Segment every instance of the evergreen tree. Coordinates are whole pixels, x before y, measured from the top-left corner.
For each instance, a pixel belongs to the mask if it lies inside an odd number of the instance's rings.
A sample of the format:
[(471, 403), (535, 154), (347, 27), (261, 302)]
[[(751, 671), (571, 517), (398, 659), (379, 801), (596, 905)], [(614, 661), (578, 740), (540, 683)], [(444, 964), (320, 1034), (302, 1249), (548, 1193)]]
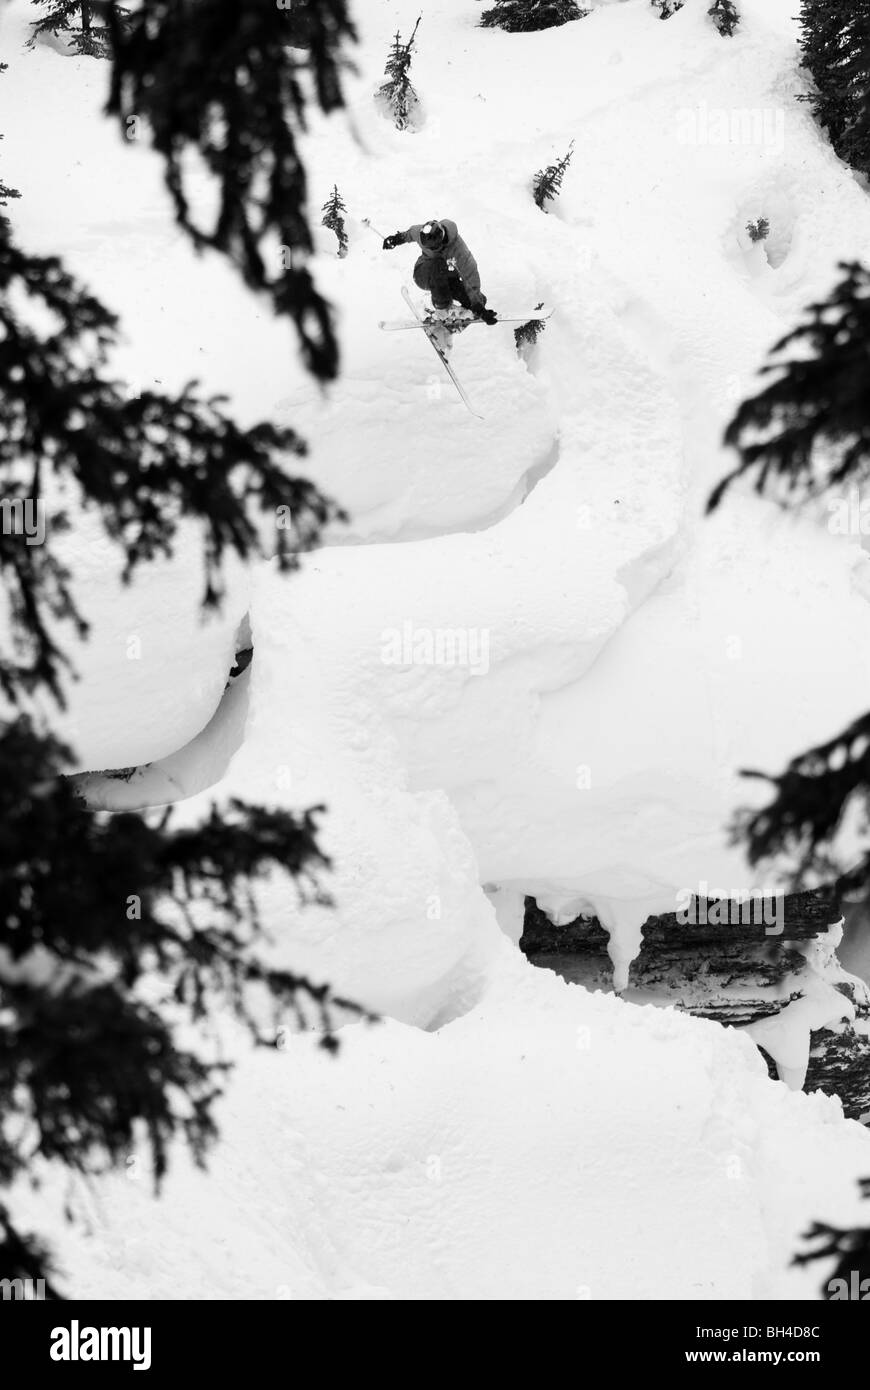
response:
[[(256, 982), (278, 1006), (301, 1010), (297, 995), (306, 995), (329, 1024), (329, 990), (264, 966), (257, 949), (260, 933), (249, 882), (270, 869), (288, 873), (298, 889), (316, 892), (315, 870), (325, 864), (314, 842), (314, 811), (301, 818), (241, 803), (193, 830), (173, 832), (168, 817), (153, 828), (134, 815), (100, 818), (85, 811), (63, 773), (69, 752), (23, 714), (0, 733), (0, 1108), (18, 1121), (0, 1134), (0, 1185), (13, 1181), (35, 1153), (87, 1172), (130, 1151), (136, 1128), (145, 1125), (156, 1175), (164, 1169), (168, 1140), (183, 1133), (200, 1159), (213, 1133), (212, 1104), (219, 1092), (220, 1067), (178, 1046), (164, 1012), (154, 1004), (154, 982), (197, 1019), (223, 1002), (256, 1030), (247, 987)], [(283, 460), (303, 450), (295, 433), (263, 423), (243, 432), (224, 412), (219, 400), (202, 400), (191, 384), (174, 398), (150, 391), (131, 401), (104, 370), (118, 327), (113, 317), (66, 273), (57, 259), (27, 256), (13, 243), (6, 221), (0, 232), (0, 470), (4, 491), (0, 562), (14, 645), (0, 659), (0, 687), (13, 705), (46, 686), (63, 703), (67, 663), (53, 632), (54, 622), (69, 620), (82, 635), (88, 628), (72, 597), (69, 573), (48, 544), (28, 545), (13, 523), (15, 503), (39, 496), (48, 480), (67, 480), (86, 505), (98, 507), (106, 530), (125, 558), (127, 576), (155, 554), (171, 555), (180, 516), (199, 518), (203, 535), (206, 603), (220, 601), (220, 560), (228, 548), (246, 557), (261, 548), (256, 513), (289, 505), (297, 535), (275, 529), (280, 566), (296, 562), (289, 545), (310, 546), (335, 510), (309, 482), (288, 475)], [(0, 1277), (17, 1277), (25, 1267), (13, 1252), (36, 1249), (15, 1231), (7, 1210), (0, 1209), (6, 1241), (0, 1244)], [(48, 539), (70, 525), (59, 509), (50, 516)], [(147, 1009), (138, 996), (144, 978), (151, 980)]]
[(708, 505), (713, 510), (736, 477), (750, 475), (758, 492), (781, 491), (817, 496), (856, 477), (864, 477), (870, 464), (870, 270), (859, 263), (842, 264), (843, 276), (826, 301), (809, 306), (804, 321), (777, 343), (762, 375), (775, 377), (768, 387), (740, 406), (725, 435), (726, 443), (738, 449), (739, 465), (716, 487)]
[[(95, 11), (100, 8), (90, 0), (32, 0), (38, 6), (46, 11), (45, 15), (32, 23), (33, 32), (28, 44), (33, 45), (39, 35), (45, 33), (64, 36), (73, 52), (79, 55), (105, 58), (109, 56), (107, 26), (95, 19)], [(126, 14), (125, 10), (118, 13)]]
[(402, 42), (398, 31), (394, 37), (385, 67), (386, 80), (378, 90), (378, 97), (389, 110), (397, 130), (405, 130), (411, 123), (420, 101), (409, 76), (415, 37), (421, 20), (419, 16), (407, 44)]
[(684, 0), (650, 0), (652, 7), (658, 10), (660, 18), (664, 20), (670, 17), (683, 7)]
[[(343, 0), (306, 0), (306, 48), (292, 47), (298, 8), (281, 8), (272, 0), (199, 0), (194, 5), (174, 0), (142, 0), (125, 22), (116, 0), (107, 0), (106, 17), (113, 53), (108, 108), (126, 134), (129, 121), (137, 118), (164, 161), (166, 182), (179, 224), (198, 249), (212, 248), (228, 256), (250, 288), (268, 295), (273, 311), (294, 321), (305, 366), (320, 378), (333, 378), (337, 369), (337, 343), (328, 304), (318, 292), (305, 262), (314, 248), (306, 212), (307, 180), (297, 141), (304, 127), (306, 90), (313, 89), (319, 107), (326, 113), (342, 105), (341, 79), (344, 43), (355, 35)], [(190, 179), (199, 179), (204, 164), (215, 187), (217, 209), (213, 217), (196, 218), (189, 195)], [(196, 162), (187, 158), (193, 149), (201, 156)]]
[[(837, 1263), (827, 1273), (821, 1291), (823, 1299), (830, 1301), (853, 1300), (858, 1297), (866, 1299), (870, 1283), (861, 1289), (863, 1281), (870, 1281), (870, 1226), (847, 1228), (816, 1222), (805, 1235), (806, 1242), (815, 1242), (815, 1248), (802, 1252), (795, 1256), (793, 1263), (803, 1265), (822, 1259), (836, 1258)], [(870, 1197), (870, 1179), (864, 1179), (860, 1185), (864, 1197)]]
[[(63, 746), (22, 717), (0, 733), (0, 810), (4, 828), (0, 874), (0, 1103), (5, 1122), (0, 1137), (0, 1186), (28, 1176), (38, 1181), (45, 1164), (57, 1162), (78, 1173), (97, 1174), (137, 1153), (158, 1186), (167, 1169), (170, 1143), (176, 1136), (186, 1141), (200, 1166), (217, 1132), (213, 1111), (229, 1068), (200, 1027), (197, 1046), (179, 1042), (178, 1029), (186, 1017), (198, 1025), (220, 1012), (243, 1021), (256, 1044), (274, 1046), (279, 1026), (289, 1019), (321, 1025), (324, 1045), (335, 1048), (334, 1011), (353, 1008), (305, 978), (267, 965), (251, 884), (270, 870), (283, 874), (302, 902), (320, 896), (318, 870), (326, 865), (315, 843), (316, 810), (298, 817), (233, 800), (196, 827), (175, 830), (167, 813), (151, 825), (139, 814), (93, 815), (80, 805), (71, 782), (60, 775), (69, 756)], [(24, 1254), (40, 1265), (40, 1254), (17, 1232), (7, 1207), (0, 1204), (0, 1277), (45, 1277), (21, 1264)]]
[[(547, 325), (544, 321), (537, 319), (532, 319), (520, 325), (514, 329), (515, 344), (518, 352), (526, 348), (530, 349), (536, 345), (538, 338)], [(534, 307), (538, 310), (543, 307), (543, 301)]]
[(794, 758), (782, 774), (771, 776), (752, 769), (743, 775), (765, 781), (773, 790), (773, 798), (762, 810), (739, 814), (734, 827), (746, 846), (750, 860), (754, 865), (779, 855), (792, 866), (793, 883), (799, 888), (809, 881), (835, 882), (840, 894), (861, 890), (870, 882), (870, 851), (845, 864), (831, 846), (847, 811), (860, 810), (866, 826), (870, 800), (870, 758), (866, 751), (870, 737), (870, 714), (864, 714), (829, 742), (816, 746)]
[(870, 175), (870, 0), (802, 0), (800, 17), (801, 31), (802, 64), (812, 75), (815, 90), (805, 98), (810, 102), (815, 116), (825, 130), (837, 154), (862, 173)]
[[(826, 301), (809, 306), (805, 321), (778, 343), (764, 374), (776, 374), (770, 386), (740, 406), (724, 437), (738, 451), (738, 466), (715, 488), (707, 507), (714, 510), (736, 478), (747, 474), (758, 492), (779, 498), (818, 498), (828, 491), (865, 481), (870, 471), (870, 271), (856, 262), (841, 266), (844, 274)], [(794, 885), (801, 888), (806, 880), (836, 882), (840, 892), (859, 889), (870, 883), (870, 845), (857, 862), (842, 863), (834, 848), (836, 834), (847, 812), (860, 812), (866, 825), (870, 798), (870, 717), (867, 713), (829, 741), (796, 756), (779, 776), (750, 771), (745, 774), (768, 782), (773, 798), (760, 810), (739, 815), (735, 827), (753, 865), (781, 855), (793, 866)]]
[(732, 36), (740, 22), (740, 15), (733, 0), (715, 0), (708, 12), (721, 36)]
[(337, 238), (339, 247), (338, 252), (339, 257), (347, 256), (348, 240), (343, 217), (347, 210), (335, 184), (332, 193), (322, 207), (322, 225), (334, 232)]
[(567, 152), (561, 159), (537, 172), (533, 181), (533, 192), (534, 200), (538, 207), (546, 212), (545, 203), (556, 198), (560, 192), (563, 179), (572, 159), (574, 143), (572, 139)]
[(746, 228), (752, 242), (756, 243), (764, 240), (768, 237), (770, 228), (768, 218), (760, 217), (755, 220), (747, 223)]
[[(7, 200), (20, 197), (20, 193), (15, 189), (6, 184), (0, 175), (0, 208), (7, 207)], [(8, 65), (4, 63), (0, 63), (0, 76), (7, 70)], [(0, 213), (0, 221), (4, 220)]]
[[(133, 399), (107, 371), (119, 324), (53, 257), (32, 257), (15, 244), (8, 221), (0, 217), (0, 562), (11, 640), (0, 658), (0, 687), (11, 710), (0, 732), (0, 1137), (0, 1189), (55, 1162), (81, 1173), (99, 1172), (139, 1151), (160, 1182), (174, 1138), (185, 1140), (199, 1163), (216, 1134), (214, 1108), (227, 1068), (202, 1028), (180, 1039), (179, 1026), (225, 1011), (245, 1025), (256, 1042), (274, 1046), (281, 1019), (318, 1024), (326, 1047), (335, 1048), (334, 1023), (353, 1004), (333, 998), (328, 987), (271, 966), (256, 906), (254, 883), (265, 874), (283, 874), (299, 902), (324, 901), (323, 874), (328, 866), (316, 845), (317, 806), (298, 816), (234, 800), (198, 825), (175, 828), (170, 813), (94, 815), (76, 798), (67, 748), (50, 733), (46, 690), (62, 703), (71, 668), (61, 646), (65, 622), (85, 636), (87, 616), (76, 609), (69, 574), (50, 543), (72, 521), (61, 505), (52, 510), (44, 544), (26, 544), (15, 507), (49, 492), (96, 511), (124, 561), (126, 578), (155, 555), (171, 556), (180, 516), (196, 519), (202, 534), (206, 604), (221, 601), (221, 561), (228, 549), (246, 558), (261, 551), (261, 517), (289, 507), (296, 533), (273, 529), (280, 567), (286, 570), (338, 512), (310, 483), (287, 472), (287, 460), (305, 451), (295, 432), (264, 423), (242, 430), (226, 412), (220, 398), (203, 398), (193, 382), (174, 395), (148, 391)], [(16, 1227), (8, 1200), (0, 1205), (0, 1278), (48, 1277), (48, 1253), (35, 1236)], [(173, 162), (191, 137), (185, 114), (197, 108), (198, 94), (185, 90), (179, 115), (171, 82), (148, 100)], [(261, 185), (251, 180), (252, 144), (232, 147), (239, 169), (221, 163), (218, 176), (237, 199), (238, 228), (260, 212)], [(300, 171), (274, 189), (273, 223), (290, 226), (299, 214)], [(228, 86), (262, 80), (270, 93), (275, 75), (256, 70), (253, 79), (233, 70), (223, 75)], [(133, 65), (146, 88), (149, 54), (163, 73), (159, 46)], [(235, 33), (237, 6), (224, 5), (222, 15)], [(198, 13), (208, 15), (217, 0), (199, 0)], [(286, 300), (285, 312), (301, 312), (298, 301)], [(179, 70), (196, 61), (179, 54)]]
[[(6, 500), (40, 497), (46, 471), (71, 480), (100, 514), (109, 536), (124, 549), (127, 580), (137, 564), (170, 552), (182, 516), (200, 522), (204, 553), (204, 602), (211, 607), (221, 598), (220, 564), (227, 549), (245, 555), (258, 552), (257, 510), (274, 521), (278, 507), (288, 507), (295, 530), (273, 527), (278, 564), (285, 570), (296, 564), (296, 551), (309, 547), (336, 511), (308, 480), (287, 475), (285, 459), (304, 454), (304, 445), (292, 429), (263, 422), (248, 430), (239, 429), (223, 409), (221, 398), (202, 398), (192, 382), (173, 397), (149, 390), (130, 400), (121, 385), (106, 375), (107, 355), (117, 340), (118, 324), (114, 316), (65, 272), (57, 258), (28, 256), (15, 245), (8, 224), (0, 224), (0, 473)], [(70, 620), (83, 635), (87, 626), (76, 610), (67, 572), (48, 546), (21, 544), (20, 535), (4, 529), (0, 534), (0, 568), (6, 568), (6, 598), (26, 635), (18, 651), (0, 655), (0, 688), (12, 699), (16, 686), (48, 685), (57, 698), (63, 698), (59, 674), (63, 661), (51, 631), (50, 618)], [(51, 530), (58, 533), (70, 524), (60, 509), (51, 516)]]
[(538, 338), (547, 325), (540, 320), (533, 319), (522, 324), (514, 330), (515, 343), (518, 351), (526, 347), (530, 348), (536, 345)]
[[(802, 323), (778, 343), (764, 373), (776, 375), (771, 385), (741, 405), (726, 432), (726, 441), (738, 450), (739, 464), (712, 493), (707, 509), (717, 508), (734, 479), (744, 474), (752, 477), (757, 492), (816, 497), (832, 488), (865, 482), (870, 472), (870, 270), (856, 262), (841, 265), (843, 275), (827, 300), (810, 306)], [(870, 713), (863, 714), (835, 737), (793, 758), (782, 773), (772, 776), (753, 769), (743, 774), (767, 782), (773, 795), (765, 807), (737, 815), (733, 828), (753, 866), (775, 858), (790, 866), (793, 888), (820, 883), (834, 884), (839, 894), (865, 892), (870, 881), (870, 840), (855, 851), (854, 831), (865, 836), (870, 822)], [(835, 1256), (837, 1264), (822, 1288), (824, 1298), (851, 1298), (853, 1275), (870, 1279), (870, 1227), (841, 1228), (817, 1222), (806, 1236), (816, 1247), (795, 1256), (797, 1264)], [(837, 847), (837, 836), (846, 819), (852, 828), (847, 849)], [(870, 1196), (870, 1179), (861, 1186)]]
[(591, 12), (581, 7), (573, 0), (495, 0), (494, 7), (483, 12), (480, 21), (481, 27), (498, 27), (509, 32), (531, 32), (559, 26), (586, 16)]

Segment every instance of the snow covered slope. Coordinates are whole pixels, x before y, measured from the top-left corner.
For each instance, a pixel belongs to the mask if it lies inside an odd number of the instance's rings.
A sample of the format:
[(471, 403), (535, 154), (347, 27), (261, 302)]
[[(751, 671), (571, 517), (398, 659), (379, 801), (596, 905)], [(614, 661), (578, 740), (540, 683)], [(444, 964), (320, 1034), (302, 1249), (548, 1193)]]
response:
[[(860, 1126), (842, 1121), (835, 1100), (797, 1095), (769, 1082), (751, 1044), (713, 1024), (579, 990), (516, 960), (484, 1005), (434, 1034), (393, 1023), (344, 1031), (345, 1047), (335, 1061), (304, 1041), (246, 1063), (221, 1115), (224, 1136), (205, 1178), (180, 1159), (160, 1201), (154, 1202), (144, 1169), (131, 1162), (127, 1174), (100, 1184), (96, 1195), (72, 1187), (79, 1224), (72, 1230), (58, 1221), (59, 1252), (79, 1295), (101, 1298), (394, 1299), (812, 1298), (820, 1272), (787, 1268), (809, 1214), (844, 1222), (860, 1215), (847, 1176), (870, 1163), (870, 1141)], [(22, 1215), (46, 1221), (46, 1199), (21, 1205)]]
[[(80, 570), (81, 603), (95, 623), (70, 717), (83, 769), (165, 760), (132, 783), (101, 788), (104, 805), (184, 796), (183, 817), (230, 793), (288, 805), (328, 803), (322, 845), (333, 856), (336, 910), (296, 912), (278, 881), (263, 896), (281, 958), (392, 1015), (378, 1031), (349, 1030), (337, 1064), (295, 1038), (280, 1057), (244, 1061), (227, 1103), (226, 1137), (210, 1181), (179, 1174), (155, 1208), (143, 1188), (106, 1184), (92, 1236), (65, 1247), (83, 1293), (292, 1297), (740, 1297), (813, 1292), (817, 1276), (784, 1268), (808, 1219), (851, 1215), (853, 1178), (870, 1166), (867, 1136), (825, 1099), (792, 1096), (770, 1082), (748, 1040), (705, 1024), (589, 995), (525, 964), (501, 933), (525, 891), (592, 906), (614, 932), (614, 955), (625, 965), (644, 917), (703, 880), (736, 888), (752, 882), (724, 827), (751, 791), (735, 774), (745, 764), (772, 767), (865, 709), (870, 669), (867, 560), (858, 543), (744, 497), (703, 521), (704, 497), (728, 465), (720, 433), (771, 343), (870, 236), (870, 201), (814, 130), (800, 91), (791, 0), (743, 0), (740, 34), (721, 39), (696, 0), (663, 24), (645, 0), (606, 4), (568, 28), (522, 37), (477, 29), (475, 0), (442, 0), (425, 11), (414, 70), (424, 118), (416, 133), (396, 133), (371, 104), (391, 33), (411, 30), (418, 9), (410, 0), (357, 9), (362, 36), (348, 114), (313, 121), (306, 147), (315, 204), (337, 183), (351, 213), (346, 260), (325, 231), (315, 270), (341, 314), (344, 373), (324, 397), (300, 373), (289, 337), (212, 256), (196, 262), (172, 229), (155, 159), (99, 122), (100, 65), (21, 47), (29, 5), (15, 0), (4, 16), (4, 170), (24, 194), (13, 218), (29, 246), (58, 251), (121, 314), (127, 339), (118, 370), (175, 386), (193, 375), (230, 394), (240, 417), (293, 421), (313, 443), (306, 470), (352, 512), (352, 523), (288, 582), (265, 565), (235, 576), (222, 627), (193, 632), (190, 606), (201, 577), (195, 543), (120, 599), (101, 571)], [(452, 358), (485, 423), (474, 422), (454, 396), (422, 334), (381, 334), (376, 320), (399, 312), (412, 252), (383, 253), (361, 218), (388, 232), (430, 215), (454, 216), (476, 255), (491, 304), (508, 311), (546, 300), (556, 311), (528, 365), (516, 357), (510, 327), (468, 330)], [(249, 603), (255, 654), (249, 677), (188, 755), (168, 759), (208, 723), (224, 687), (236, 624)], [(574, 138), (577, 150), (559, 203), (545, 216), (531, 202), (530, 177)], [(142, 666), (111, 659), (120, 633), (142, 635)], [(770, 217), (770, 259), (746, 242), (745, 221)], [(184, 1254), (206, 1227), (215, 1244), (197, 1269)]]

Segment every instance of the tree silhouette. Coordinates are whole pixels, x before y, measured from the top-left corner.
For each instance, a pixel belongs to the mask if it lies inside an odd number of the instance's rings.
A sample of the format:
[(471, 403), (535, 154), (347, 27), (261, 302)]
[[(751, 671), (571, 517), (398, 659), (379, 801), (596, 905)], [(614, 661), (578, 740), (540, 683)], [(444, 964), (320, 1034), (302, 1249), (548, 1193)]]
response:
[[(20, 197), (19, 191), (7, 185), (0, 175), (0, 208), (6, 208), (8, 199), (16, 199)], [(7, 70), (8, 65), (4, 63), (0, 63), (0, 77)], [(0, 214), (0, 221), (2, 221), (2, 214)]]
[[(126, 132), (135, 119), (164, 160), (166, 181), (178, 223), (198, 249), (215, 249), (228, 257), (251, 289), (267, 296), (274, 312), (294, 322), (304, 363), (316, 377), (331, 379), (337, 370), (337, 344), (328, 305), (317, 290), (305, 261), (314, 246), (306, 212), (307, 180), (297, 140), (305, 127), (305, 85), (311, 83), (320, 109), (328, 113), (340, 106), (344, 43), (355, 35), (343, 0), (307, 0), (306, 49), (292, 47), (294, 12), (269, 0), (198, 0), (194, 6), (174, 0), (143, 0), (126, 19), (115, 0), (107, 0), (107, 22), (112, 48), (112, 74), (107, 110)], [(187, 156), (195, 150), (210, 176), (218, 206), (213, 216), (197, 215), (191, 197), (192, 166)]]
[[(805, 1235), (804, 1240), (815, 1247), (798, 1253), (792, 1263), (804, 1265), (823, 1259), (835, 1259), (836, 1263), (826, 1278), (821, 1290), (823, 1298), (828, 1301), (853, 1300), (857, 1298), (864, 1300), (870, 1295), (870, 1226), (842, 1228), (825, 1223), (814, 1222)], [(860, 1184), (863, 1195), (870, 1198), (870, 1179), (864, 1179)]]
[[(204, 606), (221, 602), (221, 564), (228, 550), (248, 559), (267, 549), (263, 520), (290, 509), (293, 529), (271, 527), (271, 545), (285, 571), (340, 513), (312, 484), (287, 469), (305, 450), (294, 431), (264, 422), (242, 430), (217, 398), (204, 397), (194, 381), (175, 394), (149, 391), (133, 397), (107, 369), (119, 326), (115, 316), (53, 257), (34, 257), (17, 245), (8, 219), (0, 216), (0, 561), (8, 632), (0, 662), (0, 686), (7, 705), (0, 737), (0, 1188), (57, 1162), (78, 1173), (96, 1173), (141, 1152), (159, 1184), (175, 1140), (185, 1140), (199, 1164), (217, 1133), (213, 1107), (228, 1069), (202, 1023), (221, 1012), (244, 1024), (255, 1043), (274, 1047), (281, 1020), (321, 1029), (323, 1046), (336, 1048), (335, 1023), (358, 1006), (332, 996), (328, 986), (271, 966), (257, 909), (256, 882), (279, 874), (298, 903), (328, 902), (323, 881), (329, 864), (316, 845), (318, 806), (298, 815), (230, 799), (197, 825), (177, 828), (170, 813), (89, 813), (67, 775), (72, 753), (51, 731), (50, 697), (63, 704), (73, 672), (63, 646), (63, 631), (87, 634), (87, 616), (77, 609), (69, 575), (51, 542), (84, 508), (95, 511), (123, 560), (125, 580), (156, 556), (172, 556), (181, 516), (198, 524), (202, 542)], [(189, 88), (180, 96), (166, 43), (182, 30), (189, 42), (176, 55), (179, 71), (219, 94), (239, 131), (234, 87), (244, 110), (280, 114), (288, 129), (303, 118), (300, 63), (311, 62), (317, 99), (334, 106), (341, 94), (325, 78), (345, 28), (336, 2), (309, 7), (311, 45), (304, 60), (277, 45), (267, 50), (284, 74), (269, 70), (263, 50), (248, 72), (211, 73), (190, 47), (189, 7), (146, 1), (130, 22), (136, 51), (126, 50), (114, 79), (117, 113), (127, 111), (126, 73), (143, 94), (182, 214), (186, 215), (181, 161), (208, 96)], [(262, 122), (246, 143), (232, 143), (212, 167), (229, 223), (218, 225), (212, 244), (230, 256), (249, 285), (257, 232), (281, 226), (310, 246), (301, 163), (289, 178), (286, 145), (270, 156)], [(59, 1297), (59, 1282), (40, 1237), (17, 1228), (8, 1201), (0, 1205), (0, 1278), (49, 1278), (49, 1295)], [(274, 34), (264, 6), (200, 1), (196, 13), (227, 55), (256, 49), (256, 35)], [(302, 320), (316, 290), (292, 273), (266, 286), (277, 312)], [(20, 525), (25, 507), (62, 488), (65, 501), (52, 508), (43, 543), (30, 544)], [(303, 355), (314, 370), (326, 375), (336, 364), (322, 341)], [(121, 35), (117, 15), (109, 15), (110, 42)]]

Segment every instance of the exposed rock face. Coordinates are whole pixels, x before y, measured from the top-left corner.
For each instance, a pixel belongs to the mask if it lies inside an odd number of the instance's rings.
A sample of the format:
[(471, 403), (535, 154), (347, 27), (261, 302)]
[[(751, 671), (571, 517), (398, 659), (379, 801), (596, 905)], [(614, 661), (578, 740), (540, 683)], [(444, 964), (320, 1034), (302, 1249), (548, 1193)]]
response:
[[(622, 995), (633, 1002), (667, 1005), (732, 1026), (745, 1026), (776, 1017), (793, 1002), (837, 990), (843, 997), (843, 1013), (855, 1015), (813, 1030), (804, 1088), (839, 1096), (849, 1118), (870, 1120), (870, 992), (862, 981), (843, 970), (835, 955), (842, 915), (836, 899), (826, 891), (790, 895), (784, 899), (777, 933), (747, 904), (711, 899), (688, 921), (674, 913), (648, 917), (643, 927), (643, 945), (630, 970), (629, 985)], [(527, 896), (521, 948), (531, 961), (590, 989), (613, 989), (613, 969), (608, 953), (608, 934), (597, 918), (581, 916), (562, 926), (557, 925)], [(773, 1078), (779, 1074), (773, 1059), (762, 1049)]]

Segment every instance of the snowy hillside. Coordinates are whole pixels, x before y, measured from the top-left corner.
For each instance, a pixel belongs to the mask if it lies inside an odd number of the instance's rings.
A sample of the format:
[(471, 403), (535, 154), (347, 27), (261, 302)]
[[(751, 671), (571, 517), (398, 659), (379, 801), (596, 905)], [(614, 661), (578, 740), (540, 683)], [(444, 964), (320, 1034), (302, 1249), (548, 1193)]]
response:
[[(382, 1025), (347, 1027), (337, 1061), (296, 1035), (276, 1054), (241, 1057), (223, 1109), (223, 1139), (205, 1176), (178, 1160), (161, 1199), (123, 1176), (74, 1195), (80, 1221), (56, 1227), (58, 1253), (80, 1296), (170, 1298), (811, 1298), (820, 1276), (788, 1265), (810, 1220), (855, 1217), (856, 1179), (870, 1173), (870, 1137), (831, 1099), (773, 1084), (753, 1043), (738, 1031), (584, 990), (530, 965), (516, 948), (526, 894), (566, 917), (588, 908), (608, 929), (617, 978), (624, 980), (645, 919), (704, 882), (735, 891), (760, 887), (727, 835), (729, 817), (758, 792), (738, 770), (772, 769), (865, 711), (870, 680), (870, 565), (858, 538), (830, 535), (823, 515), (784, 514), (744, 492), (706, 520), (705, 498), (730, 466), (721, 433), (771, 345), (870, 239), (869, 196), (822, 139), (803, 103), (792, 0), (743, 0), (740, 33), (721, 39), (696, 0), (662, 24), (646, 0), (594, 0), (583, 22), (524, 36), (477, 28), (477, 0), (435, 0), (424, 7), (413, 71), (424, 115), (417, 131), (396, 132), (372, 102), (391, 34), (413, 28), (418, 0), (355, 6), (361, 37), (346, 113), (313, 119), (304, 145), (314, 208), (338, 185), (349, 210), (347, 258), (321, 227), (315, 273), (341, 320), (342, 374), (324, 393), (302, 372), (291, 336), (214, 255), (196, 259), (173, 225), (156, 157), (101, 119), (105, 67), (45, 43), (26, 51), (29, 0), (14, 0), (2, 10), (4, 171), (23, 193), (10, 215), (23, 244), (63, 258), (120, 315), (126, 340), (116, 370), (135, 383), (200, 381), (228, 395), (240, 419), (291, 422), (311, 443), (303, 470), (351, 514), (293, 578), (235, 564), (220, 618), (199, 622), (202, 571), (196, 536), (121, 592), (93, 518), (62, 539), (93, 634), (73, 651), (81, 677), (55, 726), (72, 740), (83, 773), (148, 764), (129, 780), (85, 779), (93, 806), (178, 805), (182, 820), (231, 795), (297, 808), (322, 801), (335, 907), (296, 911), (277, 881), (260, 894), (279, 959), (386, 1014)], [(511, 326), (473, 327), (457, 338), (451, 359), (483, 421), (465, 411), (421, 332), (383, 333), (378, 320), (402, 317), (414, 248), (384, 253), (362, 218), (386, 234), (433, 215), (454, 218), (477, 257), (490, 305), (507, 314), (545, 302), (555, 313), (528, 357), (517, 356)], [(575, 141), (561, 196), (546, 215), (531, 201), (530, 178)], [(67, 1194), (52, 1187), (20, 1198), (34, 1225), (45, 1226)], [(255, 654), (249, 670), (223, 693), (246, 613)], [(466, 645), (465, 663), (437, 660), (439, 633)], [(753, 245), (744, 226), (760, 216), (771, 222), (769, 241)]]

